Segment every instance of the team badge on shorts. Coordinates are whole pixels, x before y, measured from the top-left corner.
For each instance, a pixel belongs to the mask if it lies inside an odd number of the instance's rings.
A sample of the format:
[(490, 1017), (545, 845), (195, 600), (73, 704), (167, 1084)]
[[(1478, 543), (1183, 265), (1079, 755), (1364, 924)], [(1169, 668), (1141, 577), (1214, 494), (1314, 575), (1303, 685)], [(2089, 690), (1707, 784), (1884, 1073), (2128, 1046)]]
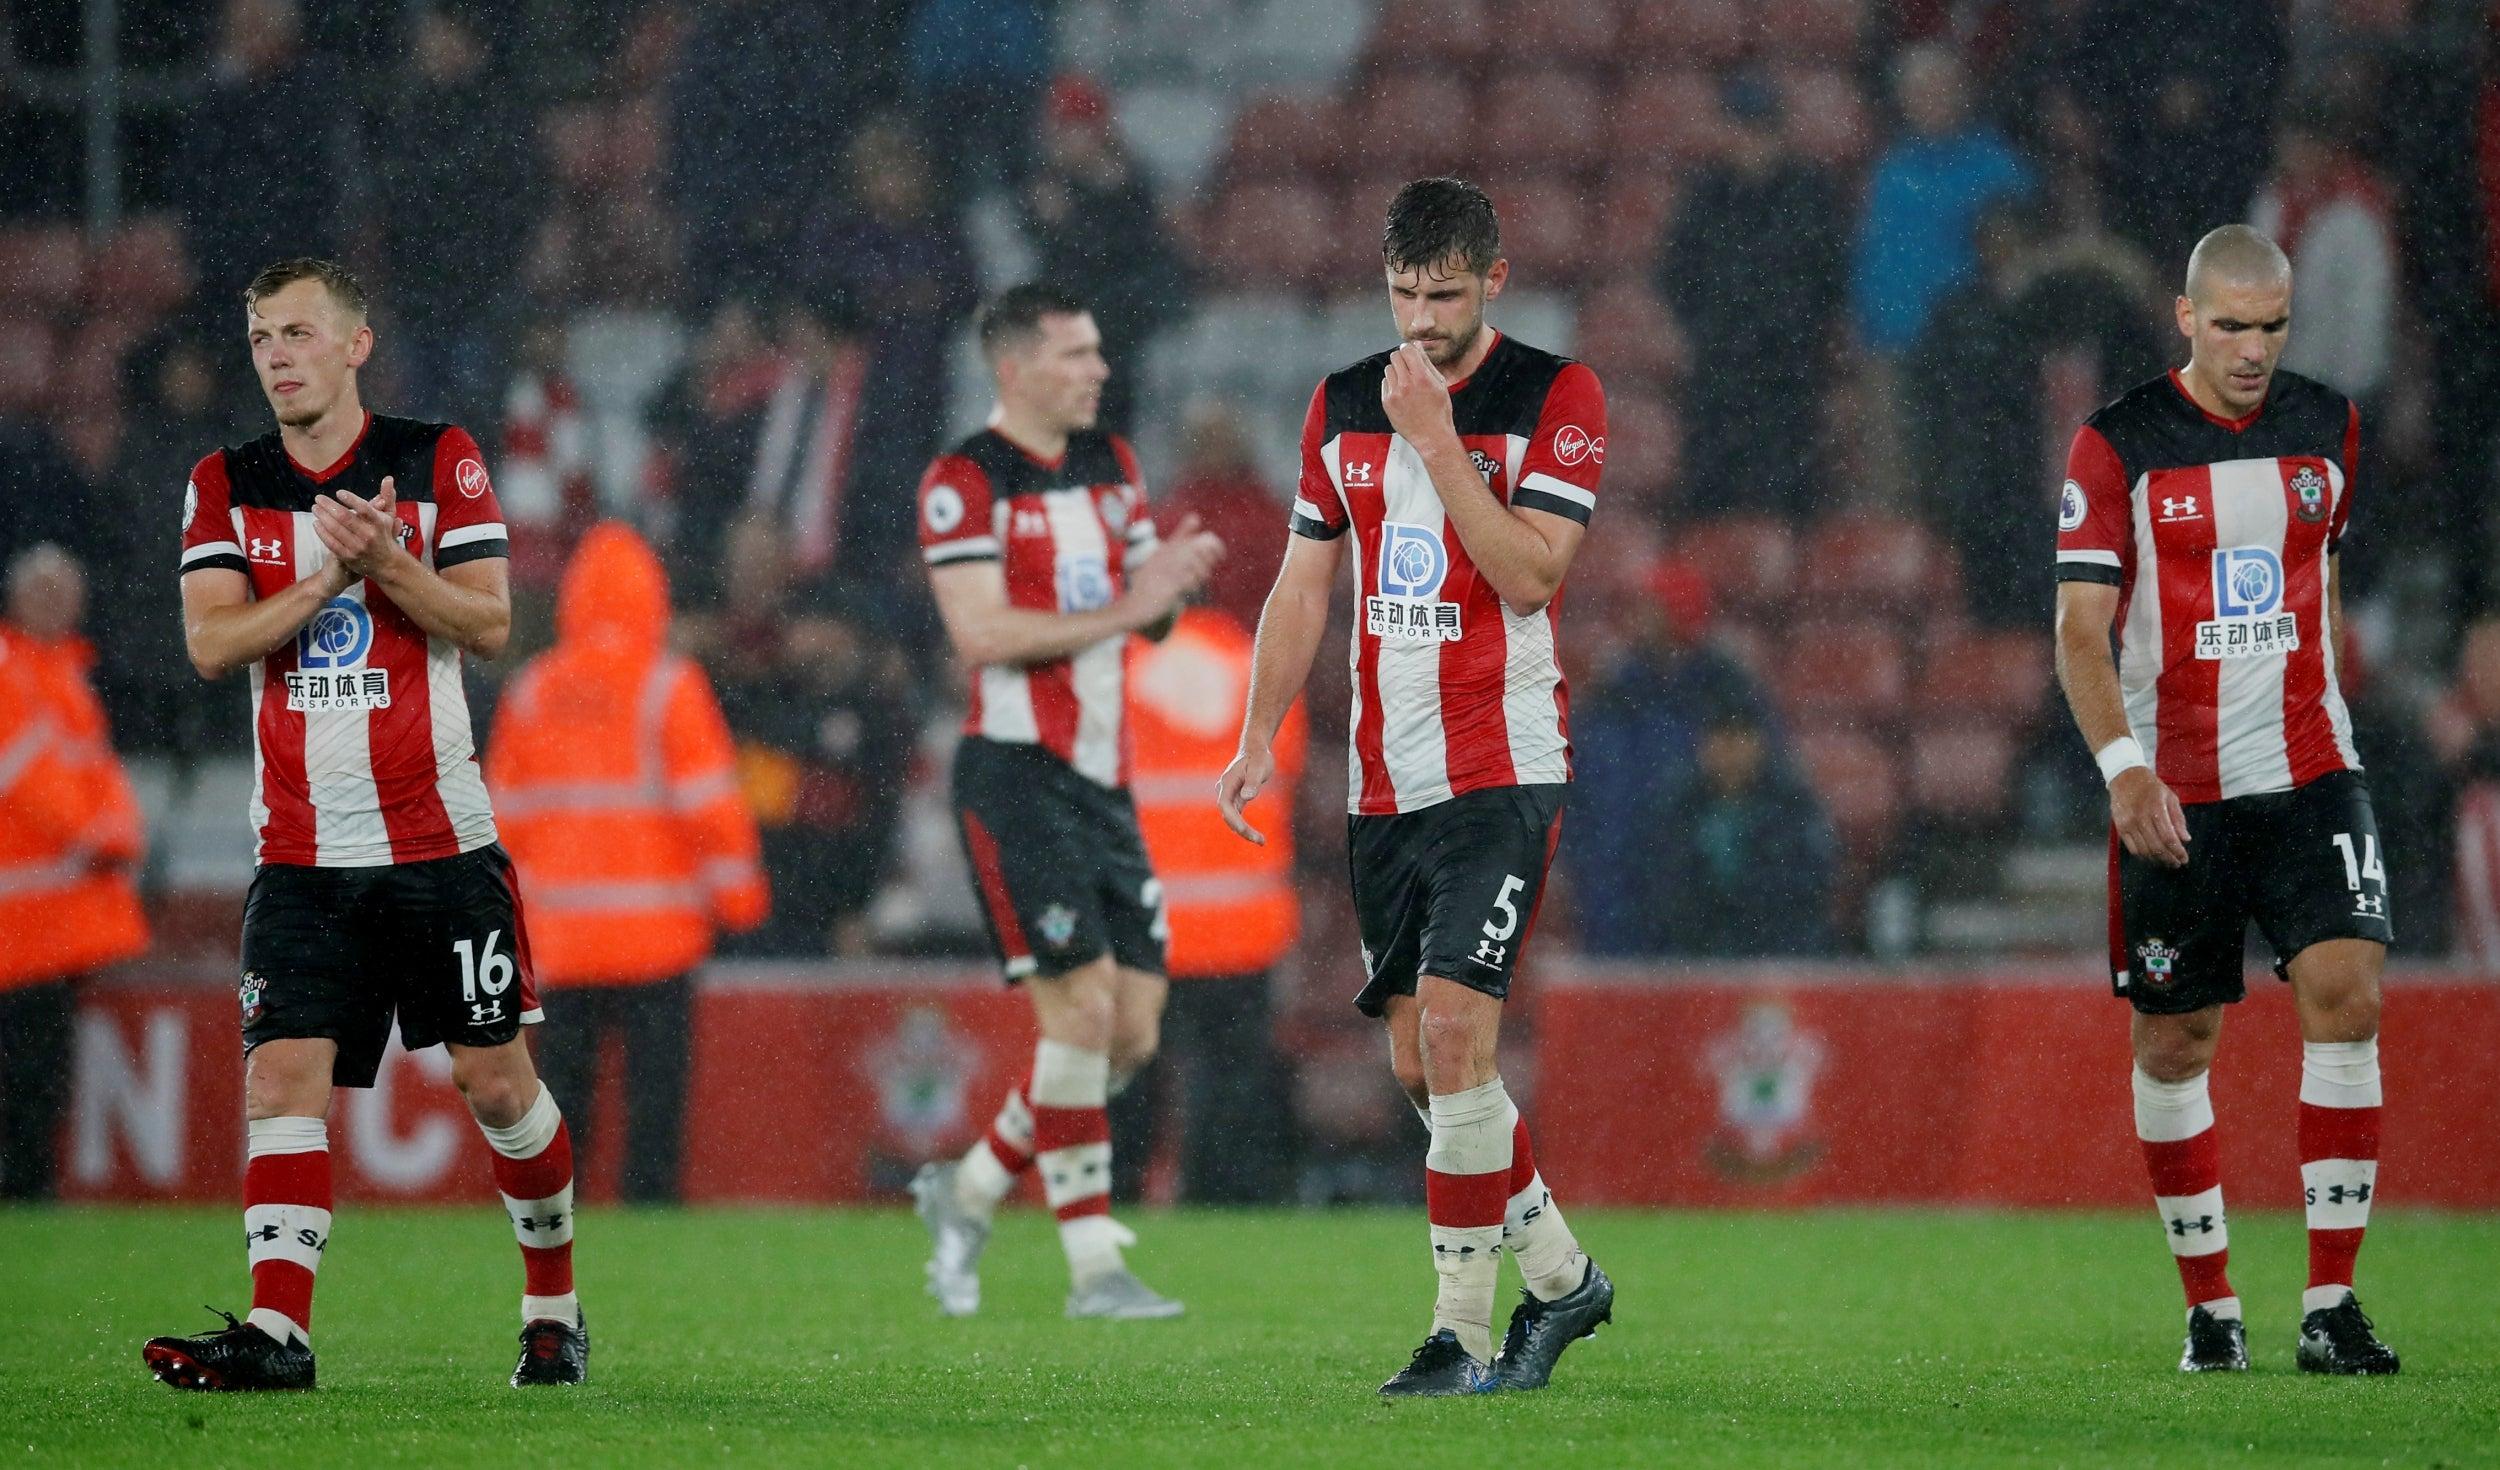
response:
[(2315, 524), (2325, 517), (2325, 479), (2314, 466), (2303, 466), (2292, 478), (2291, 487), (2298, 500), (2296, 514), (2302, 522)]
[(239, 996), (242, 1024), (248, 1028), (259, 1019), (263, 1008), (262, 998), (265, 985), (262, 975), (256, 971), (247, 971), (242, 974), (239, 990)]
[(2166, 988), (2176, 980), (2175, 965), (2179, 952), (2177, 948), (2165, 945), (2157, 938), (2150, 938), (2136, 948), (2140, 972), (2146, 986), (2157, 989)]
[(1038, 916), (1037, 929), (1044, 943), (1054, 949), (1064, 948), (1074, 937), (1077, 920), (1076, 913), (1066, 905), (1053, 903)]

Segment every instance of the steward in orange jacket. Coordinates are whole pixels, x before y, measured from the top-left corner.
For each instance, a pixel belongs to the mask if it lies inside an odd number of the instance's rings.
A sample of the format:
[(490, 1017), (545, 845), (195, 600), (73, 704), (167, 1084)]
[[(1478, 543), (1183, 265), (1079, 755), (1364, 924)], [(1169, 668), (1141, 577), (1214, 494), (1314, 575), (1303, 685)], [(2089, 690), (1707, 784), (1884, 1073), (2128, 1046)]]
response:
[(9, 572), (9, 620), (0, 626), (0, 1199), (46, 1198), (54, 1188), (58, 1130), (71, 1082), (73, 980), (86, 971), (144, 953), (150, 937), (130, 875), (142, 853), (142, 819), (87, 676), (93, 655), (75, 631), (83, 611), (85, 584), (77, 564), (58, 549), (43, 545), (20, 557)]
[(544, 984), (569, 989), (567, 1025), (547, 1028), (538, 1061), (551, 1091), (582, 1109), (572, 1116), (577, 1149), (588, 1149), (589, 1096), (601, 1035), (618, 1030), (627, 1056), (625, 1198), (654, 1201), (676, 1198), (694, 971), (709, 957), (717, 928), (750, 929), (766, 917), (768, 902), (756, 827), (738, 792), (732, 743), (708, 681), (695, 665), (667, 649), (669, 610), (664, 574), (647, 544), (629, 528), (609, 522), (587, 533), (566, 570), (557, 608), (557, 645), (517, 673), (499, 705), (485, 764), (502, 840), (519, 873), (534, 967)]
[[(1293, 790), (1304, 760), (1307, 731), (1301, 706), (1291, 709), (1273, 744), (1278, 775), (1246, 809), (1250, 820), (1270, 836), (1264, 847), (1242, 842), (1229, 831), (1216, 805), (1217, 782), (1236, 752), (1252, 667), (1253, 637), (1228, 613), (1204, 606), (1187, 609), (1163, 642), (1136, 650), (1129, 669), (1132, 789), (1144, 842), (1165, 896), (1169, 926), (1168, 972), (1174, 983), (1167, 1006), (1161, 1055), (1177, 1073), (1186, 1126), (1181, 1151), (1182, 1191), (1191, 1202), (1262, 1203), (1282, 1198), (1284, 1154), (1276, 1121), (1285, 1095), (1273, 1052), (1268, 973), (1300, 937), (1300, 905), (1293, 879)], [(1151, 1157), (1164, 1099), (1160, 1076), (1149, 1073), (1113, 1101), (1114, 1158), (1140, 1170)]]

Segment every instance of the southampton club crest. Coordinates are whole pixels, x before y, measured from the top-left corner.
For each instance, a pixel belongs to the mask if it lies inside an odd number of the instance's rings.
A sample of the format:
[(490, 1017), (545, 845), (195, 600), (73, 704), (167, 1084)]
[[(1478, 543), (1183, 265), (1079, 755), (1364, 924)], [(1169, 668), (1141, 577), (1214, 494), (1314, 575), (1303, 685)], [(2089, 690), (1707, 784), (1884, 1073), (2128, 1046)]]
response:
[(1770, 1184), (1794, 1178), (1810, 1170), (1825, 1152), (1825, 1145), (1812, 1131), (1813, 1088), (1828, 1055), (1821, 1037), (1798, 1025), (1788, 1006), (1773, 999), (1749, 1007), (1737, 1027), (1714, 1038), (1707, 1048), (1707, 1065), (1718, 1083), (1720, 1123), (1704, 1147), (1704, 1158), (1720, 1176), (1739, 1183)]
[(2297, 500), (2296, 513), (2301, 522), (2314, 524), (2322, 520), (2326, 513), (2326, 480), (2314, 466), (2303, 466), (2291, 479), (2291, 488)]
[(1054, 950), (1065, 948), (1074, 938), (1077, 925), (1077, 914), (1065, 904), (1053, 903), (1043, 910), (1036, 921), (1036, 929), (1044, 944)]
[(2164, 989), (2176, 982), (2175, 966), (2180, 953), (2176, 947), (2165, 945), (2159, 938), (2149, 938), (2137, 947), (2138, 972), (2144, 984), (2149, 988)]

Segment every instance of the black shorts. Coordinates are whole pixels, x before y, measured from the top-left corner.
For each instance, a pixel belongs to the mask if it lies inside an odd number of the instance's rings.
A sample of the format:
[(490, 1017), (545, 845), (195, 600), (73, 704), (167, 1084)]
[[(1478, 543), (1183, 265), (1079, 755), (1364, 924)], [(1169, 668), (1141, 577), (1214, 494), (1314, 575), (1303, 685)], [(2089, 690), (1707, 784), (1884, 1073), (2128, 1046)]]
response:
[(240, 1001), (246, 1051), (277, 1038), (330, 1038), (338, 1043), (333, 1085), (369, 1088), (375, 1079), (395, 1015), (403, 1044), (412, 1051), (445, 1042), (485, 1048), (513, 1041), (523, 1023), (542, 1019), (511, 861), (497, 844), (463, 854), (425, 862), (350, 868), (265, 865), (255, 874), (244, 910)]
[(952, 802), (988, 930), (1006, 982), (1062, 975), (1109, 954), (1120, 967), (1163, 975), (1168, 928), (1162, 891), (1148, 861), (1131, 795), (1091, 781), (1043, 748), (971, 736), (960, 742), (952, 773)]
[(2113, 987), (2143, 1014), (2181, 1014), (2242, 999), (2246, 930), (2253, 920), (2273, 951), (2278, 975), (2288, 980), (2288, 965), (2302, 950), (2325, 939), (2352, 938), (2387, 944), (2392, 938), (2383, 856), (2368, 791), (2358, 772), (2331, 773), (2293, 790), (2186, 806), (2190, 862), (2178, 869), (2124, 852), (2112, 837)]
[(1547, 784), (1479, 790), (1409, 813), (1349, 817), (1347, 848), (1367, 981), (1353, 1003), (1368, 1016), (1382, 1016), (1389, 996), (1415, 994), (1419, 975), (1436, 975), (1500, 999), (1506, 997), (1512, 976), (1533, 932), (1535, 915), (1558, 836), (1565, 786)]

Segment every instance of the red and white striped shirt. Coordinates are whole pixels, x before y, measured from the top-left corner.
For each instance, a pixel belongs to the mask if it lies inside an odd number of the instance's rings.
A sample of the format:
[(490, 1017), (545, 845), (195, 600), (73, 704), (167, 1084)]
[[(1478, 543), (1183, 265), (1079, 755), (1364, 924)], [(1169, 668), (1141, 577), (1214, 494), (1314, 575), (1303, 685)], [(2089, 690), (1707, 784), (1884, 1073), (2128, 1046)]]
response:
[[(315, 615), (295, 638), (252, 667), (256, 779), (251, 813), (259, 863), (327, 867), (360, 867), (424, 861), (474, 850), (496, 841), (495, 823), (474, 753), (457, 645), (430, 636), (379, 588), (359, 579)], [(318, 495), (344, 489), (370, 498), (392, 476), (403, 547), (436, 570), (509, 552), (505, 526), (479, 448), (459, 427), (370, 414), (359, 438), (338, 463), (317, 474), (293, 462), (276, 433), (200, 460), (186, 489), (181, 570), (230, 569), (249, 576), (255, 596), (267, 597), (321, 571), (330, 559), (314, 528), (311, 506)]]
[[(1321, 540), (1355, 531), (1356, 617), (1350, 652), (1354, 672), (1348, 810), (1363, 816), (1415, 811), (1467, 792), (1496, 787), (1567, 782), (1571, 775), (1567, 689), (1556, 654), (1561, 592), (1536, 613), (1514, 614), (1477, 570), (1451, 525), (1419, 453), (1391, 428), (1379, 396), (1388, 355), (1384, 351), (1329, 376), (1314, 393), (1304, 427), (1301, 479), (1292, 517), (1294, 533)], [(1598, 377), (1586, 366), (1499, 336), (1477, 371), (1450, 389), (1458, 435), (1498, 500), (1588, 523), (1605, 454), (1605, 403)]]
[[(1001, 562), (1010, 606), (1056, 613), (1078, 613), (1106, 606), (1123, 594), (1131, 565), (1150, 553), (1158, 542), (1137, 461), (1124, 439), (1092, 430), (1073, 435), (1060, 459), (1045, 464), (993, 430), (983, 430), (930, 463), (919, 489), (919, 540), (931, 568), (984, 560)], [(1023, 665), (993, 664), (974, 669), (965, 733), (1003, 742), (1039, 745), (1100, 786), (1122, 788), (1129, 777), (1129, 740), (1125, 717), (1126, 635), (1117, 635), (1065, 657)]]
[(2244, 419), (2222, 420), (2197, 405), (2174, 373), (2139, 386), (2092, 416), (2073, 440), (2061, 499), (2057, 562), (2059, 579), (2103, 582), (2120, 588), (2118, 666), (2129, 724), (2161, 780), (2187, 803), (2296, 789), (2322, 775), (2361, 767), (2336, 673), (2336, 635), (2325, 593), (2328, 563), (2349, 522), (2359, 439), (2359, 413), (2347, 398), (2297, 374), (2278, 370), (2265, 401)]

